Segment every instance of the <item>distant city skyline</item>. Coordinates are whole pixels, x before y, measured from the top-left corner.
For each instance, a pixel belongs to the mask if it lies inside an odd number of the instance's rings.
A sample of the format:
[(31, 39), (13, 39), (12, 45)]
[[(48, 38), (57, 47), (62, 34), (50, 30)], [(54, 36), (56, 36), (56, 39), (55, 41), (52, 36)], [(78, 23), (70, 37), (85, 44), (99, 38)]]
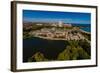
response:
[(86, 13), (72, 12), (65, 12), (51, 11), (44, 11), (30, 10), (23, 10), (23, 21), (26, 22), (57, 22), (62, 21), (64, 23), (68, 23), (83, 24), (91, 24), (91, 13)]

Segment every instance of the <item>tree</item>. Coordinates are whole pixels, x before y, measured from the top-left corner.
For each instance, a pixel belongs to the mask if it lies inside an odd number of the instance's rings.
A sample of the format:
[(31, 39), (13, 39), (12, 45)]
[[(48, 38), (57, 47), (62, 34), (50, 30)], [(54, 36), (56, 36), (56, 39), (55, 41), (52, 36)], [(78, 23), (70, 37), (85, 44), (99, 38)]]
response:
[(32, 57), (28, 59), (28, 62), (32, 62), (34, 60), (38, 62), (41, 61), (47, 61), (48, 59), (47, 60), (41, 52), (36, 52), (38, 53), (35, 53)]
[(60, 60), (69, 60), (70, 58), (70, 52), (66, 49), (58, 55), (57, 59)]

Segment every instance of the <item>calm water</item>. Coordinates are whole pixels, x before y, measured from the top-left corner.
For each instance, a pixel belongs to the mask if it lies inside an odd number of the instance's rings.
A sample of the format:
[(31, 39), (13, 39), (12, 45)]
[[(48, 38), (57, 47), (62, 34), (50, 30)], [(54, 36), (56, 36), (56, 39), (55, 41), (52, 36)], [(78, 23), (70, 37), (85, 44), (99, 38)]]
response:
[(51, 59), (56, 59), (56, 58), (58, 54), (59, 53), (63, 51), (66, 47), (67, 43), (66, 41), (58, 40), (60, 41), (56, 40), (48, 40), (37, 38), (32, 38), (28, 39), (24, 39), (23, 42), (23, 62), (27, 62), (27, 59), (37, 52), (40, 52), (44, 54), (46, 58)]
[(86, 27), (84, 28), (80, 28), (83, 30), (87, 32), (91, 32), (91, 28), (90, 27)]

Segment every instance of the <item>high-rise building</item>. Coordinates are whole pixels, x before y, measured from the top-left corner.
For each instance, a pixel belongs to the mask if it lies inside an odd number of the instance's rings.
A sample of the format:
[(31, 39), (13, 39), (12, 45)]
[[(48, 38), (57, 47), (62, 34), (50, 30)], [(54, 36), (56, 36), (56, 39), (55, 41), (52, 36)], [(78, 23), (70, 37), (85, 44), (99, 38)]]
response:
[(63, 22), (61, 21), (59, 21), (58, 24), (59, 27), (63, 27)]

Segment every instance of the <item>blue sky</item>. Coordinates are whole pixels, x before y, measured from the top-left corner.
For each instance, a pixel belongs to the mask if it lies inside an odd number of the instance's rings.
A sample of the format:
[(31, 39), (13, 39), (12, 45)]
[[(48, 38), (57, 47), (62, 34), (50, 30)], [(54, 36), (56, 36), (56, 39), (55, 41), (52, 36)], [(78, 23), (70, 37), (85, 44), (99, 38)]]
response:
[(76, 23), (83, 24), (91, 24), (91, 14), (89, 13), (80, 13), (76, 12), (78, 13), (74, 12), (63, 12), (49, 11), (43, 11), (29, 10), (23, 10), (23, 21), (28, 22), (56, 22), (61, 21), (65, 23), (74, 23), (78, 24)]

